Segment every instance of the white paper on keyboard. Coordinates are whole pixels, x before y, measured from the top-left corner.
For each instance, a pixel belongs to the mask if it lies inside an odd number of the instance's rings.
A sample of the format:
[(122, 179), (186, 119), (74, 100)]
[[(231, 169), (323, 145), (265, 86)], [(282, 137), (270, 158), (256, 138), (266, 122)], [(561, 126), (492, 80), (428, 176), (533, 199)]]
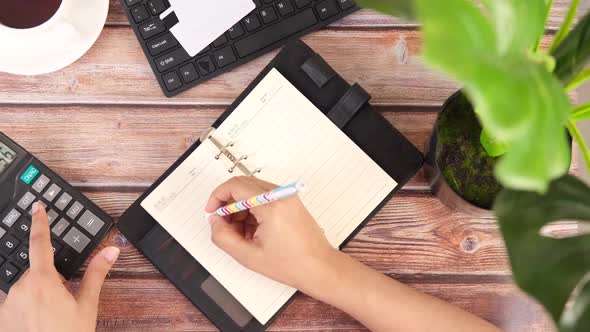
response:
[[(248, 155), (245, 165), (252, 169), (260, 167), (262, 171), (256, 177), (281, 185), (301, 180), (307, 189), (301, 196), (305, 205), (323, 229), (331, 244), (336, 247), (342, 243), (394, 189), (397, 183), (384, 171), (277, 71), (273, 69), (216, 130), (213, 136), (222, 142), (236, 142), (230, 151), (237, 155)], [(165, 180), (140, 204), (261, 323), (265, 324), (286, 302), (296, 290), (247, 269), (216, 247), (210, 240), (210, 228), (204, 216), (204, 207), (211, 192), (217, 186), (235, 174), (228, 173), (229, 161), (222, 156), (218, 161), (214, 157), (219, 151), (210, 140), (206, 140)]]
[(161, 19), (165, 18), (172, 10), (176, 15), (179, 22), (169, 29), (171, 32), (191, 57), (195, 56), (206, 47), (249, 13), (256, 8), (253, 0), (228, 0), (216, 1), (194, 0), (169, 0), (171, 7), (160, 15)]

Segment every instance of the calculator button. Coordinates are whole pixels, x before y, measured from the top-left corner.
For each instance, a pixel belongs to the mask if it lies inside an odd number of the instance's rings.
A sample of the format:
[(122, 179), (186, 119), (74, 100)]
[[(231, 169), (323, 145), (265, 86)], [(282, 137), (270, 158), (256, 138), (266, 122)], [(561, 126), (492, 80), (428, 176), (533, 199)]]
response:
[(57, 212), (51, 209), (51, 210), (47, 212), (48, 219), (48, 223), (50, 226), (52, 225), (54, 221), (56, 221), (59, 216)]
[(21, 175), (20, 179), (26, 184), (29, 185), (37, 176), (40, 172), (39, 171), (35, 166), (31, 165), (30, 165), (25, 172)]
[(33, 202), (35, 201), (36, 197), (35, 195), (30, 192), (27, 192), (19, 201), (17, 204), (17, 206), (21, 208), (22, 210), (26, 211)]
[(58, 221), (58, 223), (51, 229), (52, 233), (58, 236), (61, 236), (65, 230), (69, 226), (69, 222), (68, 222), (63, 218)]
[(26, 239), (28, 238), (30, 231), (31, 223), (30, 219), (29, 219), (25, 217), (21, 217), (15, 228), (17, 232), (17, 233), (21, 238)]
[(0, 241), (0, 250), (8, 255), (12, 254), (21, 242), (13, 236), (11, 235), (7, 235), (1, 240)]
[(43, 196), (47, 201), (52, 202), (62, 190), (58, 185), (54, 184), (52, 184)]
[(82, 204), (77, 201), (70, 207), (66, 214), (69, 217), (73, 220), (77, 219), (76, 218), (84, 208)]
[(0, 257), (0, 265), (4, 263), (5, 261), (5, 260), (1, 255)]
[(100, 230), (104, 225), (105, 223), (94, 214), (88, 210), (86, 210), (82, 217), (78, 220), (78, 224), (92, 235), (95, 236)]
[(66, 235), (64, 236), (63, 241), (70, 246), (79, 253), (83, 253), (82, 252), (90, 242), (90, 239), (83, 234), (76, 228), (72, 227)]
[(41, 193), (49, 183), (51, 181), (50, 180), (47, 176), (43, 175), (41, 175), (38, 179), (33, 185), (32, 187), (37, 193)]
[(29, 249), (24, 246), (16, 252), (15, 256), (14, 256), (17, 263), (24, 267), (27, 267), (29, 263)]
[(2, 221), (6, 226), (11, 227), (18, 219), (21, 215), (22, 214), (15, 209), (12, 209), (3, 219)]
[[(41, 201), (38, 201), (37, 204), (41, 204), (45, 210), (47, 207), (47, 205)], [(31, 216), (32, 216), (33, 212), (32, 213), (32, 209), (29, 209), (28, 215)]]
[(0, 227), (0, 239), (7, 233), (5, 229), (4, 231), (4, 229)]
[(64, 248), (56, 257), (55, 261), (55, 265), (58, 271), (64, 275), (64, 276), (73, 272), (73, 265), (78, 258), (77, 254), (76, 254), (71, 250)]
[(0, 280), (4, 281), (6, 283), (11, 283), (11, 282), (16, 276), (19, 272), (18, 268), (16, 267), (12, 264), (8, 262), (7, 262), (0, 267)]
[(54, 256), (56, 256), (60, 251), (63, 247), (57, 240), (53, 239), (51, 239), (51, 243)]
[(72, 199), (72, 196), (65, 192), (64, 192), (58, 200), (56, 201), (55, 206), (57, 208), (61, 211), (65, 210), (67, 206), (68, 206)]

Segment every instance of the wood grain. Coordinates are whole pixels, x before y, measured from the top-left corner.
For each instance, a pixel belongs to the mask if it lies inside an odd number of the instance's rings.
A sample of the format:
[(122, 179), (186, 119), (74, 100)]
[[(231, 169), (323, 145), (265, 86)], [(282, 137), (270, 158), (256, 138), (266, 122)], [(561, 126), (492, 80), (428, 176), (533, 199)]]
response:
[[(390, 28), (394, 27), (417, 28), (418, 25), (414, 22), (395, 17), (391, 17), (371, 10), (364, 9), (332, 24), (329, 28)], [(555, 30), (560, 26), (569, 5), (570, 0), (555, 0), (553, 8), (548, 21), (547, 28), (551, 31)], [(110, 10), (107, 22), (108, 25), (117, 25), (126, 26), (130, 24), (127, 18), (123, 11), (123, 8), (118, 0), (110, 0)]]
[[(145, 188), (164, 172), (214, 121), (225, 109), (221, 107), (215, 107), (115, 106), (29, 106), (25, 108), (18, 106), (4, 106), (0, 112), (0, 123), (11, 123), (9, 127), (1, 127), (4, 132), (73, 184), (84, 187), (126, 187)], [(435, 111), (413, 108), (379, 108), (384, 116), (392, 123), (422, 151), (432, 129), (436, 116)], [(407, 189), (428, 190), (422, 171), (407, 185)]]
[[(183, 295), (166, 280), (160, 279), (123, 279), (111, 276), (106, 281), (102, 290), (98, 318), (98, 331), (217, 331), (214, 327)], [(410, 286), (454, 304), (491, 322), (508, 332), (532, 332), (553, 331), (551, 323), (540, 306), (527, 298), (509, 282), (469, 283), (458, 282), (449, 284), (442, 279), (442, 283), (432, 280), (426, 283), (406, 282)], [(363, 327), (351, 317), (335, 308), (299, 293), (295, 301), (286, 309), (270, 327), (269, 331), (366, 331)], [(79, 279), (70, 284), (75, 291), (79, 286)], [(0, 293), (0, 303), (6, 297)]]
[[(401, 275), (424, 274), (432, 274), (467, 275), (488, 275), (510, 277), (510, 271), (504, 245), (494, 219), (477, 219), (450, 210), (433, 196), (420, 193), (403, 193), (395, 196), (361, 231), (347, 246), (344, 251), (360, 261), (381, 272)], [(103, 241), (102, 246), (114, 245), (121, 248), (122, 254), (112, 272), (114, 276), (129, 276), (145, 278), (159, 276), (155, 268), (114, 228)], [(139, 193), (89, 192), (88, 196), (110, 215), (117, 219), (136, 199)]]

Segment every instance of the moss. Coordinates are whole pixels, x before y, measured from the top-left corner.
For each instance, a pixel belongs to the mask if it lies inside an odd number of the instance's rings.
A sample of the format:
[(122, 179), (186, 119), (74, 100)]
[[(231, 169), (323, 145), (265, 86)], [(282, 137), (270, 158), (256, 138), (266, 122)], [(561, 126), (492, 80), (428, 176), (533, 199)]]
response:
[(487, 155), (480, 142), (481, 127), (469, 102), (463, 94), (451, 98), (439, 116), (438, 123), (438, 130), (439, 136), (436, 148), (436, 154), (437, 162), (444, 177), (453, 190), (467, 201), (482, 208), (490, 209), (496, 196), (502, 188), (495, 178), (493, 170), (497, 159)]

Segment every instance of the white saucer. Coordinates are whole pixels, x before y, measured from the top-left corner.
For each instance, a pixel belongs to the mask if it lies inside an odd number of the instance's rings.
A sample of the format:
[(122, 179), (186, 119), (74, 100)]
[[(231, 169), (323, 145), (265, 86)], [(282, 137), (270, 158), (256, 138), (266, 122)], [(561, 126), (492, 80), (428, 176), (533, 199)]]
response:
[(0, 60), (0, 72), (4, 72), (21, 75), (34, 75), (52, 72), (63, 68), (71, 64), (83, 56), (97, 40), (105, 24), (109, 6), (109, 0), (63, 0), (62, 5), (51, 19), (40, 26), (28, 29), (15, 29), (0, 25), (0, 41), (1, 45)]

